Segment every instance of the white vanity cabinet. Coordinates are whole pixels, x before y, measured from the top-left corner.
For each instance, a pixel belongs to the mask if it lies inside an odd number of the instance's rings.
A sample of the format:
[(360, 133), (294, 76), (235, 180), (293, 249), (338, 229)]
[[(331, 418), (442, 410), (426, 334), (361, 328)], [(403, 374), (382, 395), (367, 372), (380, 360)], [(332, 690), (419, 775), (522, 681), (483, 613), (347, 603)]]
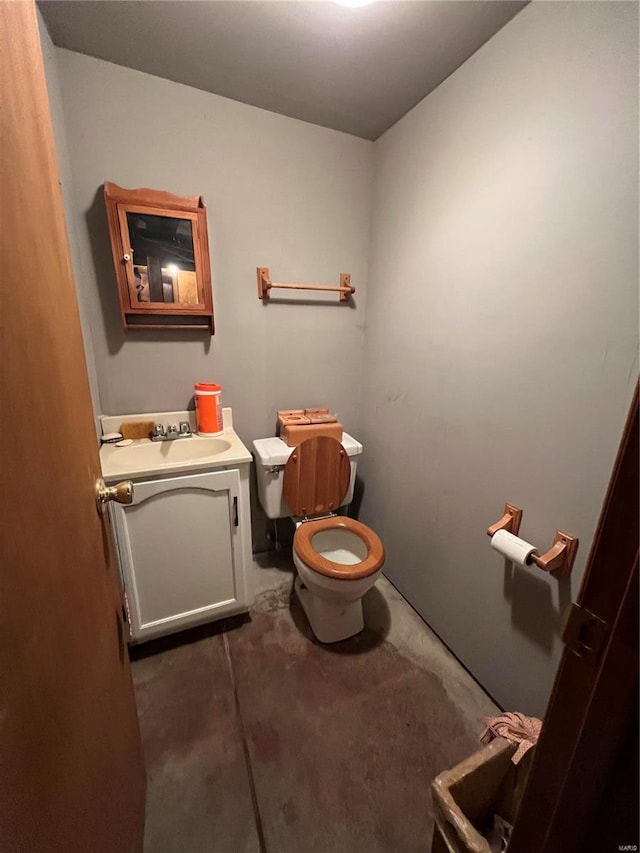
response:
[(139, 642), (247, 610), (252, 602), (250, 513), (249, 502), (249, 464), (198, 473), (134, 480), (133, 501), (130, 505), (109, 504), (123, 581), (128, 602), (132, 642)]

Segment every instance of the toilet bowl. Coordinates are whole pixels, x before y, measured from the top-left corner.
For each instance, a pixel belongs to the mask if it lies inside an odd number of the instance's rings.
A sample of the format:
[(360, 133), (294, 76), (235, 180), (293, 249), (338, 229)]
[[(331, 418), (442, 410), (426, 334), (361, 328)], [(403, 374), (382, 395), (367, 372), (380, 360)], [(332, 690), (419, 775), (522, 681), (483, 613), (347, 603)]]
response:
[(345, 517), (331, 516), (322, 520), (298, 522), (293, 544), (293, 558), (298, 574), (295, 584), (295, 589), (314, 634), (323, 643), (338, 642), (359, 633), (364, 627), (362, 598), (371, 588), (380, 574), (384, 560), (384, 548), (376, 534), (365, 525)]
[[(374, 531), (358, 521), (335, 514), (338, 508), (352, 499), (355, 464), (350, 458), (363, 448), (345, 433), (342, 444), (333, 438), (322, 436), (307, 439), (294, 448), (288, 448), (278, 439), (255, 440), (254, 445), (260, 464), (257, 469), (260, 500), (269, 517), (276, 518), (289, 515), (297, 521), (293, 544), (293, 559), (298, 575), (295, 582), (295, 590), (314, 634), (321, 643), (339, 642), (358, 633), (364, 628), (362, 598), (375, 583), (384, 563), (385, 555), (382, 543)], [(286, 454), (275, 445), (276, 441), (287, 449)], [(283, 466), (272, 463), (285, 461)]]

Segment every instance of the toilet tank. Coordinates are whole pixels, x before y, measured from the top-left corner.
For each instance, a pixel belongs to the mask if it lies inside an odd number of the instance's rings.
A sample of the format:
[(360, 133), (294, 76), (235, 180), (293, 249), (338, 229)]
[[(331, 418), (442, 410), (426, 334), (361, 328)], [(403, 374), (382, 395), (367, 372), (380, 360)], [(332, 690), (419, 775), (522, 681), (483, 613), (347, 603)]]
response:
[[(282, 495), (284, 472), (284, 467), (289, 457), (295, 449), (285, 444), (280, 438), (273, 437), (254, 440), (253, 443), (259, 496), (260, 502), (267, 516), (271, 519), (290, 517), (292, 513)], [(357, 456), (362, 453), (363, 446), (347, 433), (343, 433), (342, 444), (349, 457), (350, 465), (350, 478), (348, 490), (341, 505), (346, 505), (350, 503), (353, 497), (357, 460)]]

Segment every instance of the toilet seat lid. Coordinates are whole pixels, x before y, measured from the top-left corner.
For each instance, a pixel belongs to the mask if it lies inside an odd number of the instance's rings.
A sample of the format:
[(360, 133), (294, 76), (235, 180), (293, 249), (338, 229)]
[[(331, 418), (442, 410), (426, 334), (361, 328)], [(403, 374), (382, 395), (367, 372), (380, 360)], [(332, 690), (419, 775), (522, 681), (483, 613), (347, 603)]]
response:
[(283, 495), (292, 512), (296, 516), (307, 517), (327, 514), (336, 510), (340, 506), (349, 486), (350, 478), (350, 463), (347, 453), (339, 441), (328, 436), (317, 436), (305, 440), (298, 445), (289, 458), (284, 468)]
[[(383, 544), (375, 532), (362, 523), (347, 517), (332, 517), (302, 523), (298, 526), (294, 537), (293, 546), (298, 556), (309, 569), (329, 577), (345, 580), (354, 580), (367, 577), (377, 572), (385, 563), (385, 553)], [(367, 555), (362, 561), (355, 563), (339, 563), (329, 559), (315, 549), (312, 538), (317, 534), (328, 530), (347, 531), (359, 537), (367, 548)]]

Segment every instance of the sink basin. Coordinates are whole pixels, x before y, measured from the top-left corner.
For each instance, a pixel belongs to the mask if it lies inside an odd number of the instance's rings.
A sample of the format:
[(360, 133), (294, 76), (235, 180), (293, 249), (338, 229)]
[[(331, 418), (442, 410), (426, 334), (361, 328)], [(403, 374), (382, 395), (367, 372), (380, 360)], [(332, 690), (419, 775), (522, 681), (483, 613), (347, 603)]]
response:
[[(197, 473), (249, 463), (253, 458), (234, 430), (230, 409), (223, 409), (224, 432), (219, 437), (203, 437), (194, 433), (191, 437), (166, 441), (153, 442), (148, 439), (135, 440), (125, 447), (118, 447), (112, 444), (104, 444), (100, 450), (100, 460), (103, 477), (107, 483), (129, 478), (136, 480), (149, 476), (154, 477), (164, 475), (173, 476), (191, 473)], [(137, 416), (128, 415), (102, 416), (102, 425), (105, 432), (115, 431), (125, 418), (157, 422), (165, 424), (193, 420), (193, 414), (186, 411), (177, 411), (162, 413), (147, 413)], [(196, 424), (192, 421), (192, 430)]]
[(113, 465), (117, 466), (121, 461), (124, 466), (132, 464), (146, 467), (155, 463), (176, 463), (200, 460), (216, 456), (229, 450), (231, 446), (230, 442), (221, 438), (190, 438), (167, 441), (136, 443), (122, 448), (116, 448), (111, 460)]
[(114, 445), (104, 445), (100, 452), (103, 476), (107, 479), (148, 474), (153, 475), (166, 471), (177, 472), (225, 465), (231, 462), (250, 461), (250, 456), (234, 434), (230, 440), (223, 438), (207, 438), (197, 437), (167, 441), (153, 442), (147, 439), (134, 441), (131, 445), (119, 448)]

